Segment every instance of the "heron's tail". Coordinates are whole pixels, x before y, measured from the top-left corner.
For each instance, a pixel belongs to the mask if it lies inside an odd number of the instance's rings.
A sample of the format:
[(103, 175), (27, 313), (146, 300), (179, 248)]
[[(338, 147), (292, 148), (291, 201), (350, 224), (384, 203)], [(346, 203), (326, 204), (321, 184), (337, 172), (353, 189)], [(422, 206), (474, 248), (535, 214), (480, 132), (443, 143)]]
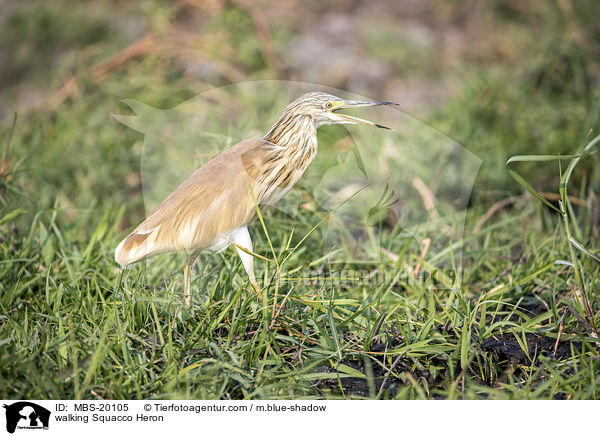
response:
[(164, 249), (157, 244), (155, 232), (158, 229), (154, 229), (149, 231), (141, 230), (138, 228), (131, 233), (119, 244), (115, 250), (115, 261), (124, 268), (132, 264), (157, 253), (165, 251)]

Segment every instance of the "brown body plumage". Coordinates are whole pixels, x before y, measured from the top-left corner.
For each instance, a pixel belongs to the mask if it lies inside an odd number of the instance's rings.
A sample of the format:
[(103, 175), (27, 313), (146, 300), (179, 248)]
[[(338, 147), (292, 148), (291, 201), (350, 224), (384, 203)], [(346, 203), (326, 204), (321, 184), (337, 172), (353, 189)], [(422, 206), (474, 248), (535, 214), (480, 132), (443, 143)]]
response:
[(389, 103), (367, 102), (349, 102), (325, 93), (309, 93), (299, 98), (288, 106), (264, 138), (246, 140), (225, 151), (197, 170), (174, 191), (133, 231), (116, 248), (115, 259), (123, 267), (158, 253), (189, 250), (199, 251), (208, 247), (218, 252), (232, 244), (236, 246), (251, 280), (255, 284), (251, 255), (238, 248), (252, 252), (252, 245), (246, 225), (257, 215), (252, 192), (258, 204), (274, 204), (297, 182), (312, 162), (317, 152), (317, 128), (322, 124), (362, 123), (383, 127), (365, 120), (333, 112), (344, 107), (368, 106)]

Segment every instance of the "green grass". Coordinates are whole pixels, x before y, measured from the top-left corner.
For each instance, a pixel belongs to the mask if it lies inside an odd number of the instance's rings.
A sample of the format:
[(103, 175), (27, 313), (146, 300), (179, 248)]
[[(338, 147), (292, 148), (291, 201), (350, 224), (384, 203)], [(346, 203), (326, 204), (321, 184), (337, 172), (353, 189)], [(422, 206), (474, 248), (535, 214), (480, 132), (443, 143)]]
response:
[[(448, 398), (598, 398), (596, 350), (581, 324), (563, 307), (573, 304), (574, 275), (567, 269), (553, 266), (555, 259), (566, 256), (562, 233), (540, 238), (526, 228), (523, 234), (514, 234), (515, 223), (531, 218), (532, 212), (496, 220), (468, 242), (464, 285), (459, 289), (430, 290), (425, 284), (412, 284), (397, 280), (379, 285), (361, 286), (287, 281), (283, 270), (277, 297), (283, 308), (274, 310), (275, 284), (266, 285), (262, 300), (251, 293), (233, 251), (203, 264), (194, 281), (194, 304), (190, 310), (182, 306), (180, 273), (165, 277), (146, 275), (141, 267), (122, 274), (113, 266), (112, 251), (119, 235), (106, 223), (118, 221), (119, 211), (109, 211), (89, 240), (78, 240), (73, 229), (58, 229), (51, 213), (38, 219), (31, 227), (31, 237), (21, 237), (3, 231), (2, 283), (8, 284), (2, 292), (2, 391), (7, 397), (50, 398), (292, 398), (367, 396), (405, 398), (441, 397)], [(561, 338), (573, 354), (554, 359), (549, 351), (529, 350), (532, 360), (510, 363), (481, 348), (485, 340), (504, 333), (520, 338), (529, 332), (556, 339), (561, 322), (563, 326)], [(276, 229), (271, 237), (276, 246), (289, 238), (280, 216), (265, 217)], [(588, 289), (597, 286), (598, 266), (584, 260)], [(307, 250), (290, 261), (289, 270), (312, 262)], [(379, 391), (382, 376), (390, 372), (388, 390)], [(492, 232), (504, 234), (507, 239), (490, 245)], [(339, 389), (350, 376), (363, 380), (367, 390), (355, 379), (346, 389)], [(272, 280), (275, 270), (265, 263), (260, 270)], [(408, 255), (396, 264), (412, 263)]]
[[(256, 259), (257, 273), (265, 290), (260, 297), (252, 292), (235, 250), (199, 258), (193, 277), (193, 307), (183, 306), (181, 268), (185, 258), (165, 255), (123, 272), (112, 259), (116, 244), (146, 213), (139, 178), (143, 136), (109, 118), (111, 113), (131, 114), (119, 100), (130, 97), (161, 108), (171, 107), (206, 89), (184, 74), (172, 53), (153, 53), (137, 58), (98, 82), (91, 77), (92, 65), (131, 42), (122, 31), (107, 24), (107, 7), (99, 2), (87, 31), (62, 25), (55, 31), (56, 6), (16, 10), (8, 41), (16, 44), (14, 69), (4, 73), (14, 80), (24, 68), (31, 83), (58, 87), (63, 83), (43, 71), (50, 53), (63, 53), (62, 69), (77, 66), (78, 92), (56, 108), (37, 107), (19, 114), (0, 184), (0, 394), (4, 398), (171, 398), (216, 399), (313, 398), (600, 399), (597, 337), (600, 277), (598, 153), (585, 154), (567, 181), (570, 201), (560, 183), (569, 161), (559, 167), (555, 155), (569, 155), (592, 139), (588, 130), (598, 128), (598, 92), (589, 72), (599, 68), (594, 55), (600, 46), (589, 10), (580, 5), (566, 18), (557, 6), (522, 12), (522, 22), (505, 23), (511, 13), (494, 4), (489, 11), (499, 25), (512, 29), (506, 46), (543, 54), (513, 65), (509, 59), (488, 68), (466, 59), (458, 91), (426, 120), (484, 159), (466, 215), (466, 230), (460, 246), (434, 240), (424, 257), (417, 241), (443, 232), (443, 225), (460, 232), (452, 212), (441, 208), (442, 224), (409, 227), (415, 238), (406, 237), (404, 221), (385, 229), (382, 247), (396, 256), (383, 255), (379, 264), (339, 266), (321, 258), (325, 214), (304, 182), (300, 186), (302, 206), (293, 219), (276, 208), (264, 213), (264, 227), (257, 219), (251, 227), (256, 252), (270, 261)], [(271, 77), (271, 68), (263, 58), (252, 21), (244, 11), (230, 6), (211, 18), (209, 59), (215, 59), (220, 44), (237, 47), (225, 59), (249, 79)], [(141, 13), (125, 10), (159, 33), (178, 15), (159, 1)], [(322, 173), (332, 164), (328, 153), (344, 135), (333, 127), (320, 131), (320, 153), (313, 170)], [(416, 265), (424, 272), (441, 263), (448, 264), (462, 250), (460, 281), (426, 274), (413, 281)], [(386, 272), (386, 280), (361, 283), (339, 275), (339, 270), (360, 273)], [(567, 37), (552, 51), (558, 36), (573, 29), (566, 22), (585, 28), (590, 42)], [(530, 157), (508, 166), (524, 178), (517, 184), (505, 165), (511, 155), (553, 155), (545, 161)], [(557, 199), (562, 197), (567, 219), (524, 189), (524, 180), (558, 209)], [(380, 45), (379, 57), (394, 56), (392, 35), (371, 35)], [(5, 116), (0, 126), (0, 148), (8, 141), (12, 118)], [(80, 9), (61, 10), (58, 17), (78, 23), (83, 19)], [(49, 45), (43, 59), (27, 54), (41, 39)], [(433, 70), (425, 53), (414, 66), (424, 74)], [(290, 37), (281, 30), (271, 34), (276, 50)], [(528, 31), (531, 22), (542, 22), (544, 33), (533, 37)], [(243, 29), (246, 40), (226, 33), (233, 24)], [(485, 212), (506, 198), (512, 198), (490, 216)], [(43, 28), (49, 28), (58, 40), (44, 40)], [(589, 311), (576, 292), (583, 290)], [(20, 29), (22, 20), (38, 24)], [(228, 81), (220, 76), (213, 85)]]

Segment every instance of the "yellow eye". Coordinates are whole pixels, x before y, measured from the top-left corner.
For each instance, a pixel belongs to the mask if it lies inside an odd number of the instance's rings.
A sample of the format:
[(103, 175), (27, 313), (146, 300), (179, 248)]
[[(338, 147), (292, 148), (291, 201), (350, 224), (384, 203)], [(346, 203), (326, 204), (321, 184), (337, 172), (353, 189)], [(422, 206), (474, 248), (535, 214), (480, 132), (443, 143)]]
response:
[(331, 102), (327, 102), (325, 105), (325, 106), (327, 109), (331, 109), (333, 107), (333, 103)]

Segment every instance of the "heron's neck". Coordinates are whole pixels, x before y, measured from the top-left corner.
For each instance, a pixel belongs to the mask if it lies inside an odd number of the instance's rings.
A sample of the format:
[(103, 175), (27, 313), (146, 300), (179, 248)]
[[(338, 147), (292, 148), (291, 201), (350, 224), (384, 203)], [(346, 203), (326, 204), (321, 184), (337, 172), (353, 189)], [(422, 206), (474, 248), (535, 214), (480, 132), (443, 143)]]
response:
[(301, 115), (287, 115), (283, 114), (276, 122), (265, 136), (264, 139), (279, 146), (276, 153), (285, 158), (292, 165), (303, 171), (308, 167), (316, 155), (317, 147), (317, 128), (314, 120), (311, 116)]
[(314, 119), (310, 116), (306, 115), (291, 115), (283, 114), (271, 128), (264, 138), (270, 142), (285, 148), (292, 147), (302, 147), (308, 138), (316, 137), (316, 127)]
[(287, 116), (284, 113), (264, 137), (265, 140), (272, 144), (270, 152), (267, 156), (257, 183), (257, 197), (261, 203), (270, 203), (275, 202), (289, 190), (293, 187), (313, 161), (317, 151), (316, 127), (312, 117), (298, 116)]

